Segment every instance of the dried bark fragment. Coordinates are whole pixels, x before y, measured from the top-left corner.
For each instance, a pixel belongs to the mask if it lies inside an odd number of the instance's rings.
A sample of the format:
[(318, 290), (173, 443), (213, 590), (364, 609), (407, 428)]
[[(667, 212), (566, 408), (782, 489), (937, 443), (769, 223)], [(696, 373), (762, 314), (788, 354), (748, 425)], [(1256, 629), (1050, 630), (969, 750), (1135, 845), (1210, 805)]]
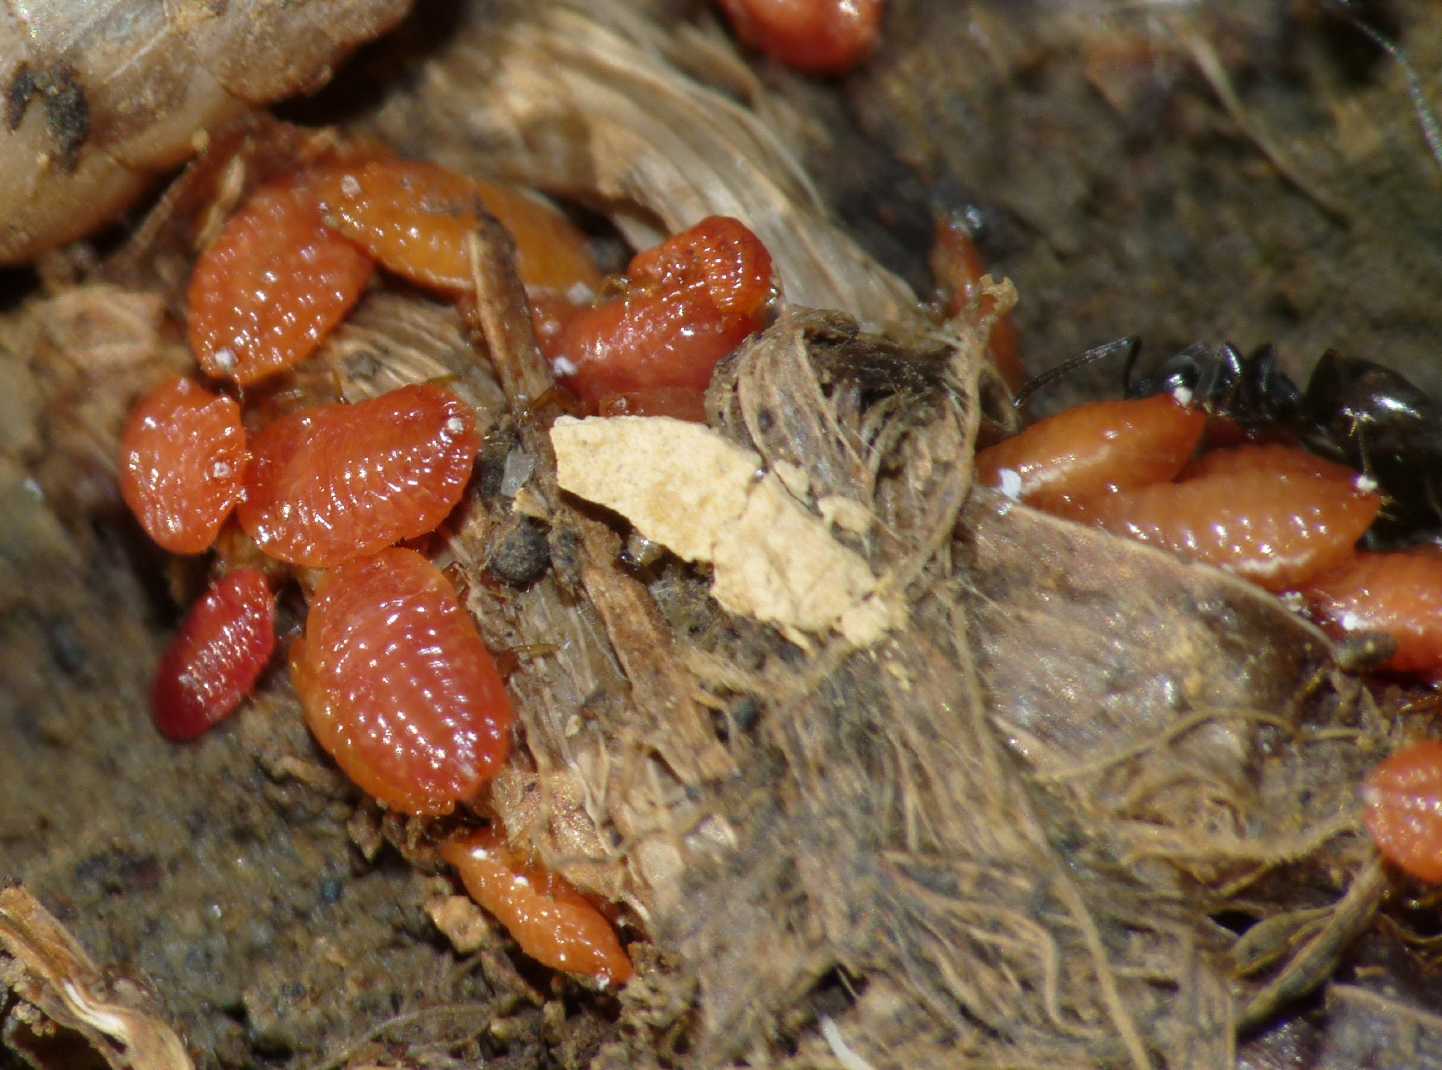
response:
[(777, 626), (798, 644), (808, 646), (807, 633), (822, 635), (833, 628), (859, 647), (874, 642), (899, 621), (899, 608), (877, 592), (877, 582), (864, 558), (831, 538), (823, 521), (802, 509), (775, 474), (764, 474), (759, 456), (737, 447), (703, 426), (666, 418), (622, 417), (610, 419), (558, 420), (551, 429), (561, 488), (617, 511), (649, 538), (662, 543), (686, 560), (714, 565), (713, 594), (727, 610)]

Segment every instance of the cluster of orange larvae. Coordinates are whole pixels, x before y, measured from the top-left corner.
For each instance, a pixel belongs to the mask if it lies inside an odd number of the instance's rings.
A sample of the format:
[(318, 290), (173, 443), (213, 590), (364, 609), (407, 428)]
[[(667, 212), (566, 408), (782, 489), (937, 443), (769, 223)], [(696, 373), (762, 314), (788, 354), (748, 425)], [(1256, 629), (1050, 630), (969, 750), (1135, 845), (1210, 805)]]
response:
[[(714, 365), (761, 325), (776, 296), (771, 259), (761, 242), (735, 219), (713, 217), (633, 258), (625, 278), (608, 284), (591, 258), (586, 237), (553, 207), (520, 191), (473, 181), (438, 168), (373, 153), (322, 163), (259, 187), (247, 198), (196, 262), (187, 294), (187, 338), (200, 370), (218, 389), (186, 375), (162, 384), (138, 402), (121, 436), (121, 494), (154, 542), (176, 554), (197, 554), (220, 544), (221, 576), (188, 615), (157, 670), (152, 707), (159, 730), (177, 741), (197, 737), (230, 714), (251, 690), (273, 655), (275, 586), (298, 579), (309, 600), (305, 631), (289, 648), (290, 669), (313, 735), (355, 784), (398, 813), (441, 816), (463, 803), (485, 814), (485, 789), (508, 761), (513, 715), (503, 679), (451, 583), (411, 542), (436, 531), (463, 499), (481, 444), (473, 411), (443, 384), (419, 383), (358, 404), (320, 405), (278, 415), (243, 403), (248, 391), (310, 357), (366, 290), (378, 266), (445, 297), (459, 298), (471, 289), (467, 243), (484, 211), (499, 217), (513, 236), (542, 345), (583, 410), (670, 414), (700, 420), (702, 395)], [(622, 984), (633, 969), (607, 917), (577, 890), (510, 847), (495, 819), (487, 827), (446, 841), (440, 850), (475, 899), (502, 920), (533, 958), (570, 972)]]
[[(1224, 416), (1210, 416), (1191, 397), (1162, 393), (1147, 397), (1080, 405), (1043, 420), (976, 454), (976, 480), (1044, 511), (1105, 529), (1232, 572), (1268, 590), (1290, 596), (1332, 634), (1382, 633), (1395, 645), (1381, 671), (1442, 683), (1442, 548), (1432, 545), (1390, 552), (1358, 551), (1357, 545), (1384, 505), (1375, 483), (1361, 473), (1287, 443), (1242, 441), (1239, 428)], [(1402, 869), (1423, 880), (1442, 883), (1442, 743), (1422, 742), (1401, 750), (1375, 769), (1363, 788), (1364, 819), (1380, 851)]]

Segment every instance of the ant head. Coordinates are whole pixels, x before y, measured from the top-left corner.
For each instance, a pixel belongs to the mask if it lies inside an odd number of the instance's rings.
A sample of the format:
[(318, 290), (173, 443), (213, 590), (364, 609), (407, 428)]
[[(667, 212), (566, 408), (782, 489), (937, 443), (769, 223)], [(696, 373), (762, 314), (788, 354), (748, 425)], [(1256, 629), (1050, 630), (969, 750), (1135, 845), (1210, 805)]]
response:
[(1241, 379), (1244, 359), (1230, 342), (1215, 348), (1199, 341), (1170, 356), (1153, 375), (1133, 379), (1135, 352), (1124, 370), (1124, 391), (1128, 399), (1170, 393), (1188, 404), (1198, 404), (1210, 411), (1225, 407)]

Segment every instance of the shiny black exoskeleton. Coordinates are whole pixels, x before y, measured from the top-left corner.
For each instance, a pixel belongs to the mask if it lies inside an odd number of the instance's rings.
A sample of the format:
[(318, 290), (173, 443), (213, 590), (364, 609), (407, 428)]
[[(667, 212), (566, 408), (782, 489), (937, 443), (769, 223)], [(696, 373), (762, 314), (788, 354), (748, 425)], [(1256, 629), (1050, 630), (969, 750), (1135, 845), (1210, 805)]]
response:
[(1273, 346), (1265, 345), (1245, 356), (1229, 341), (1216, 346), (1196, 342), (1168, 358), (1151, 376), (1133, 378), (1138, 350), (1133, 350), (1123, 373), (1127, 397), (1143, 397), (1165, 392), (1188, 397), (1210, 414), (1227, 416), (1248, 429), (1279, 425), (1295, 427), (1304, 398), (1292, 379), (1280, 368)]

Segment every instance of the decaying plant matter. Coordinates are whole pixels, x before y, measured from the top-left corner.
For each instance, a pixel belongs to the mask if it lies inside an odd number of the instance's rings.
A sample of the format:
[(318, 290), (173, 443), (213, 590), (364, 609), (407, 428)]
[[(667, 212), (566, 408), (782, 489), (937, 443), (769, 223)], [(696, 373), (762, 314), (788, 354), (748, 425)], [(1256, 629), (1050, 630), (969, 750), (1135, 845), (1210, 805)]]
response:
[[(714, 38), (677, 42), (626, 4), (469, 5), (399, 89), (342, 135), (252, 121), (223, 132), (124, 248), (70, 288), (34, 299), (3, 324), (18, 380), (39, 395), (29, 436), (6, 443), (1, 484), (46, 533), (109, 509), (104, 477), (128, 397), (186, 360), (175, 319), (193, 251), (246, 189), (358, 130), (463, 171), (525, 178), (601, 212), (637, 242), (718, 211), (749, 218), (775, 255), (791, 309), (720, 368), (708, 394), (709, 441), (764, 471), (770, 510), (871, 583), (850, 586), (834, 615), (796, 615), (797, 591), (775, 601), (711, 597), (709, 574), (679, 557), (715, 560), (726, 529), (694, 536), (706, 553), (632, 554), (626, 500), (557, 473), (552, 373), (536, 348), (504, 234), (483, 223), (470, 247), (474, 289), (462, 313), (403, 288), (380, 290), (266, 404), (359, 398), (442, 376), (474, 407), (486, 440), (475, 488), (441, 548), (492, 648), (514, 652), (519, 761), (495, 782), (494, 805), (510, 836), (582, 888), (625, 905), (639, 972), (613, 1005), (593, 993), (551, 999), (435, 876), (437, 824), (396, 819), (357, 799), (303, 735), (293, 695), (276, 680), (235, 727), (183, 757), (155, 797), (179, 808), (202, 774), (272, 802), (257, 818), (216, 788), (228, 837), (195, 822), (194, 850), (164, 856), (161, 872), (181, 874), (304, 822), (323, 830), (274, 868), (288, 895), (322, 861), (363, 913), (386, 914), (390, 944), (354, 916), (283, 899), (296, 977), (259, 957), (226, 964), (258, 973), (240, 994), (198, 992), (191, 965), (165, 941), (149, 965), (174, 985), (173, 1008), (207, 1058), (239, 1062), (252, 1048), (380, 1061), (376, 1038), (458, 1060), (503, 1050), (538, 1063), (563, 1048), (571, 1065), (634, 1066), (1236, 1066), (1238, 1035), (1324, 985), (1392, 885), (1361, 830), (1354, 789), (1397, 730), (1363, 687), (1337, 670), (1334, 645), (1269, 596), (1228, 576), (1045, 516), (972, 485), (971, 454), (998, 410), (984, 356), (992, 324), (1016, 295), (994, 282), (945, 330), (926, 322), (905, 286), (832, 226), (787, 154), (748, 110), (673, 67), (736, 73)], [(1353, 1035), (1438, 1037), (1432, 1016), (1358, 986), (1331, 985), (1325, 999)], [(82, 425), (68, 411), (94, 349), (109, 358)], [(96, 738), (126, 740), (144, 730), (143, 709), (119, 700)], [(367, 1001), (393, 970), (426, 996), (406, 1009)], [(456, 974), (431, 946), (432, 921), (473, 957)], [(830, 627), (867, 600), (886, 607), (884, 628)], [(78, 839), (121, 834), (103, 813), (91, 832), (70, 803), (59, 817)], [(398, 1034), (431, 1011), (456, 1017), (441, 1039)], [(246, 1048), (215, 1023), (215, 1005), (243, 1008)], [(18, 589), (3, 605), (55, 629), (55, 617)], [(768, 523), (742, 538), (787, 566)], [(681, 536), (636, 514), (635, 527), (662, 540)], [(8, 558), (48, 561), (65, 539)], [(136, 878), (120, 865), (101, 875), (128, 892)], [(59, 738), (81, 719), (61, 711)]]
[(0, 127), (0, 263), (19, 263), (107, 223), (169, 169), (197, 151), (196, 137), (244, 112), (324, 84), (345, 54), (393, 26), (410, 8), (410, 0), (365, 0), (358, 4), (324, 0), (279, 4), (258, 0), (214, 4), (201, 0), (162, 3), (157, 0), (42, 0), (38, 3), (7, 4), (0, 12), (0, 83), (5, 105)]

